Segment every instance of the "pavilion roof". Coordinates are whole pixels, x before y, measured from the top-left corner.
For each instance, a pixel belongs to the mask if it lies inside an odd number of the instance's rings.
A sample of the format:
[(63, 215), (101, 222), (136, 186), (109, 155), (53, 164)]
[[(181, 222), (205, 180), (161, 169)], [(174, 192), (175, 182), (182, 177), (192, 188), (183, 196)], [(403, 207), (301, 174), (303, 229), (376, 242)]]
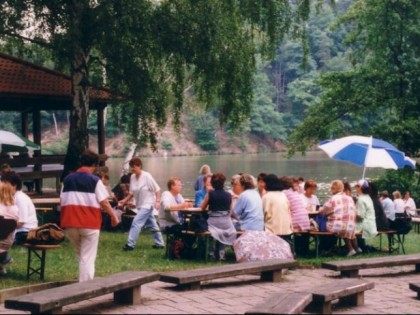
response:
[[(11, 99), (15, 98), (19, 99), (32, 98), (47, 100), (62, 101), (71, 104), (71, 76), (46, 68), (0, 52), (0, 99)], [(112, 101), (112, 96), (109, 90), (105, 88), (92, 87), (90, 90), (90, 98), (92, 103), (106, 103)], [(0, 111), (2, 108), (2, 102), (0, 102)], [(62, 105), (56, 108), (61, 109)]]

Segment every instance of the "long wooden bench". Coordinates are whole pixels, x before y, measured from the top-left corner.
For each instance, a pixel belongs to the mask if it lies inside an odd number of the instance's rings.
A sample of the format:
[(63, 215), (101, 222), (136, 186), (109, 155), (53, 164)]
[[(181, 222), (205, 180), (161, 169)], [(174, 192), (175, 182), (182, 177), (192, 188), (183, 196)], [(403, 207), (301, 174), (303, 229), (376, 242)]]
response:
[(75, 283), (56, 288), (53, 288), (16, 297), (5, 300), (5, 308), (18, 310), (29, 311), (33, 314), (52, 313), (61, 313), (63, 306), (114, 292), (114, 302), (120, 304), (128, 304), (132, 305), (141, 303), (141, 285), (147, 283), (158, 280), (160, 275), (154, 272), (142, 271), (126, 271), (105, 277), (99, 277), (88, 281)]
[(317, 312), (324, 314), (332, 314), (332, 302), (338, 299), (340, 304), (343, 304), (355, 306), (359, 306), (364, 304), (364, 291), (374, 288), (374, 283), (356, 279), (344, 279), (342, 280), (338, 280), (326, 285), (314, 287), (311, 292), (312, 294), (312, 301), (309, 307), (313, 309), (317, 309)]
[(282, 292), (273, 294), (266, 299), (261, 303), (255, 306), (251, 309), (245, 312), (245, 314), (301, 314), (305, 307), (309, 305), (312, 301), (312, 293), (298, 292), (284, 293)]
[[(378, 231), (376, 236), (380, 238), (379, 240), (380, 244), (379, 246), (379, 250), (382, 250), (382, 236), (386, 236), (388, 241), (388, 253), (390, 254), (396, 252), (400, 253), (400, 249), (405, 255), (404, 240), (404, 235), (400, 235), (394, 230), (390, 230), (386, 231)], [(309, 230), (309, 234), (314, 240), (316, 257), (319, 258), (319, 253), (320, 237), (331, 237), (336, 236), (335, 233), (330, 232), (310, 231)], [(361, 236), (361, 234), (357, 234), (356, 236)], [(337, 239), (340, 240), (340, 238)]]
[(420, 282), (416, 283), (413, 282), (409, 283), (409, 288), (414, 291), (417, 292), (417, 299), (419, 299), (420, 301)]
[(320, 267), (336, 271), (340, 271), (342, 277), (349, 277), (353, 278), (359, 276), (359, 270), (362, 269), (377, 268), (397, 266), (408, 265), (415, 265), (415, 271), (420, 273), (420, 254), (414, 254), (410, 255), (403, 255), (369, 258), (359, 259), (341, 260), (343, 261), (323, 262)]
[(281, 279), (282, 269), (296, 267), (298, 262), (293, 259), (271, 259), (262, 261), (231, 264), (224, 265), (206, 268), (164, 273), (160, 275), (160, 281), (177, 284), (177, 288), (190, 289), (201, 289), (201, 281), (206, 281), (215, 279), (255, 273), (260, 273), (260, 279), (266, 281), (279, 282)]

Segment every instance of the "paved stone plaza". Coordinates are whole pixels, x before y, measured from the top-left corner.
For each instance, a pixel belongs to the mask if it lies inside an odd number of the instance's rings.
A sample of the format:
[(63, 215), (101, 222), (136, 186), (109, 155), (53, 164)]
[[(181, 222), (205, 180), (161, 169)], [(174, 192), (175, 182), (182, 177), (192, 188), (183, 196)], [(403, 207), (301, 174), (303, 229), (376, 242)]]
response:
[[(203, 285), (203, 289), (199, 291), (178, 291), (174, 289), (174, 285), (158, 281), (151, 283), (142, 286), (143, 304), (134, 306), (119, 306), (113, 304), (111, 294), (67, 306), (63, 309), (65, 313), (117, 314), (242, 314), (256, 304), (261, 302), (272, 293), (279, 292), (303, 291), (308, 288), (313, 288), (339, 279), (338, 273), (322, 269), (297, 269), (288, 271), (284, 275), (282, 282), (277, 283), (261, 282), (257, 275), (240, 276), (211, 281)], [(375, 288), (365, 292), (365, 305), (357, 307), (333, 307), (333, 313), (342, 314), (394, 314), (398, 313), (411, 314), (420, 314), (420, 300), (415, 299), (416, 293), (409, 289), (408, 283), (415, 281), (420, 282), (420, 274), (414, 273), (414, 266), (405, 266), (403, 267), (381, 268), (360, 271), (363, 279), (374, 282)], [(26, 312), (5, 309), (3, 303), (0, 308), (0, 314), (21, 314)]]

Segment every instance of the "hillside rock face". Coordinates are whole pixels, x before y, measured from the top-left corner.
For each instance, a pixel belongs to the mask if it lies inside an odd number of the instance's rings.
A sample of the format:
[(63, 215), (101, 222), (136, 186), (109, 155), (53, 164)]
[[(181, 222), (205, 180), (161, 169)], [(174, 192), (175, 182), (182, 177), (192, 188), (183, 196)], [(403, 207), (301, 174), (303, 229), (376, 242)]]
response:
[[(136, 152), (141, 156), (169, 156), (192, 155), (219, 154), (232, 154), (285, 151), (285, 146), (279, 141), (254, 137), (247, 135), (231, 137), (222, 130), (218, 130), (216, 135), (219, 145), (219, 149), (214, 152), (208, 152), (201, 149), (194, 141), (194, 136), (188, 128), (180, 128), (179, 134), (171, 126), (167, 126), (159, 133), (158, 140), (157, 150), (153, 151), (151, 147), (137, 148)], [(57, 131), (54, 129), (43, 130), (42, 145), (43, 148), (52, 150), (57, 154), (65, 154), (67, 145), (69, 125), (61, 125)], [(129, 148), (131, 143), (124, 134), (120, 134), (114, 137), (106, 139), (105, 151), (108, 156), (124, 156)], [(97, 136), (90, 135), (90, 145), (95, 151), (97, 148)], [(56, 145), (61, 142), (60, 146)]]

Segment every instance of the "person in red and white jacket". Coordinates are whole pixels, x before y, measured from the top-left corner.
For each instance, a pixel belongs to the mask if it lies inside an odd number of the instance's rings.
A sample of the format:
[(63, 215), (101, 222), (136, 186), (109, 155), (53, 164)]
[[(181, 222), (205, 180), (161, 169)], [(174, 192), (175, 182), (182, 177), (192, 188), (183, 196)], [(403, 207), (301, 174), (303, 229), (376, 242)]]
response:
[(95, 270), (95, 262), (97, 254), (102, 217), (101, 208), (111, 217), (111, 225), (114, 226), (118, 225), (119, 221), (112, 208), (108, 200), (108, 192), (100, 178), (93, 174), (99, 160), (98, 154), (88, 149), (81, 155), (81, 167), (76, 171), (68, 175), (64, 178), (63, 185), (60, 197), (61, 214), (60, 221), (61, 226), (65, 231), (66, 236), (74, 247), (79, 260), (79, 282), (86, 281), (94, 278)]

